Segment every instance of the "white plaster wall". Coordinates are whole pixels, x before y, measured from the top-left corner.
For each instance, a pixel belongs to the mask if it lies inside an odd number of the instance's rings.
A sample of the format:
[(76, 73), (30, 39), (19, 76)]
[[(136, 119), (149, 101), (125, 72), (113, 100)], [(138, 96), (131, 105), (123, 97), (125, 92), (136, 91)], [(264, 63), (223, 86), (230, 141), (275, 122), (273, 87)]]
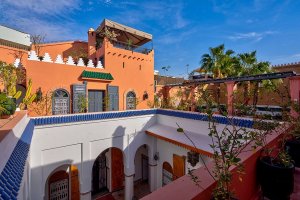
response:
[[(80, 179), (80, 191), (82, 194), (82, 199), (90, 199), (91, 185), (92, 167), (95, 160), (105, 149), (112, 147), (116, 147), (124, 151), (124, 171), (126, 175), (134, 174), (134, 159), (137, 148), (144, 144), (148, 144), (152, 147), (153, 138), (145, 134), (143, 131), (156, 122), (155, 116), (151, 115), (140, 116), (127, 118), (74, 123), (55, 125), (39, 126), (35, 127), (30, 151), (31, 179), (30, 183), (31, 193), (31, 199), (43, 199), (45, 194), (45, 184), (47, 179), (53, 170), (62, 165), (67, 164), (72, 164), (78, 167)], [(150, 151), (153, 155), (154, 150)]]
[[(174, 127), (179, 127), (175, 124), (177, 123), (182, 128), (187, 131), (190, 131), (196, 133), (207, 135), (208, 133), (208, 123), (204, 121), (188, 119), (176, 117), (161, 115), (157, 115), (157, 119), (158, 123), (164, 125)], [(222, 127), (225, 125), (221, 125)]]
[(4, 137), (0, 143), (0, 166), (0, 173), (3, 170), (7, 162), (17, 143), (22, 135), (25, 128), (29, 121), (30, 120), (26, 117), (28, 116), (24, 116), (14, 128)]
[[(125, 118), (93, 121), (63, 124), (40, 126), (35, 127), (30, 152), (30, 163), (31, 167), (30, 184), (30, 189), (31, 199), (43, 199), (45, 195), (45, 184), (47, 179), (54, 169), (62, 165), (69, 164), (76, 165), (79, 171), (81, 199), (91, 199), (92, 168), (95, 160), (104, 150), (111, 147), (115, 147), (123, 150), (124, 164), (124, 173), (128, 176), (135, 174), (134, 180), (141, 179), (141, 153), (149, 156), (149, 181), (151, 192), (162, 185), (162, 166), (163, 162), (168, 161), (173, 167), (173, 153), (182, 156), (187, 156), (188, 150), (170, 143), (155, 138), (144, 133), (144, 131), (154, 124), (158, 123), (168, 126), (177, 127), (176, 122), (185, 130), (201, 134), (208, 134), (207, 122), (160, 115), (148, 115)], [(110, 156), (108, 153), (107, 157), (108, 175), (111, 175)], [(138, 148), (145, 144), (147, 145), (147, 153), (142, 150), (137, 152)], [(155, 161), (153, 158), (156, 152), (159, 152), (159, 160)], [(199, 162), (194, 168), (200, 167), (203, 163)], [(186, 174), (190, 165), (186, 162)], [(107, 185), (110, 187), (110, 180)], [(209, 159), (204, 156), (206, 160)]]
[[(195, 167), (192, 167), (187, 161), (187, 152), (190, 151), (186, 149), (168, 142), (161, 140), (158, 139), (157, 142), (157, 150), (159, 153), (159, 159), (157, 163), (157, 180), (156, 184), (157, 188), (162, 187), (162, 167), (164, 162), (168, 162), (172, 167), (173, 169), (173, 154), (176, 154), (180, 156), (184, 156), (186, 157), (185, 162), (186, 163), (185, 166), (186, 166), (185, 171), (186, 175), (188, 172), (188, 168), (193, 169), (195, 169), (200, 167), (204, 164), (200, 160)], [(202, 155), (203, 158), (206, 163), (210, 158), (206, 156)], [(201, 177), (199, 177), (200, 179), (201, 181)]]

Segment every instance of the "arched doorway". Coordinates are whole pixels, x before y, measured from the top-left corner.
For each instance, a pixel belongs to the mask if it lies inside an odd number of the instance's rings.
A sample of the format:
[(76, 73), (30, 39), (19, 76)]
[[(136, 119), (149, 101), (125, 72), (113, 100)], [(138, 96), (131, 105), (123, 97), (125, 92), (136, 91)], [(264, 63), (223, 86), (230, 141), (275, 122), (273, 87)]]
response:
[(172, 167), (168, 162), (164, 162), (163, 164), (162, 173), (162, 186), (164, 186), (168, 184), (173, 181), (173, 171)]
[(52, 98), (52, 114), (55, 115), (59, 115), (66, 114), (70, 113), (70, 97), (68, 91), (67, 91), (64, 89), (58, 89), (54, 91)]
[(92, 172), (92, 195), (93, 197), (97, 197), (102, 195), (122, 189), (123, 189), (124, 185), (124, 181), (125, 177), (124, 174), (123, 153), (120, 149), (112, 147), (105, 150), (98, 156), (93, 165)]
[(93, 173), (92, 178), (92, 195), (108, 192), (107, 174), (108, 168), (107, 170), (106, 157), (106, 153), (107, 153), (109, 149), (107, 149), (101, 153), (95, 161), (93, 166), (92, 173)]
[(79, 200), (80, 198), (79, 179), (79, 175), (78, 168), (74, 165), (62, 165), (54, 170), (49, 176), (47, 179), (45, 187), (45, 199), (48, 200), (68, 200), (70, 199), (75, 200)]
[(129, 91), (126, 96), (126, 108), (127, 110), (131, 110), (136, 109), (136, 96), (135, 92), (131, 91)]
[(69, 181), (70, 183), (69, 172), (70, 166), (68, 165), (63, 165), (54, 170), (49, 176), (46, 183), (46, 190), (45, 199), (52, 200), (69, 200), (70, 194), (70, 190)]
[(148, 155), (149, 147), (145, 144), (138, 148), (136, 152), (134, 161), (135, 165), (134, 187), (134, 196), (138, 199), (139, 199), (145, 196), (150, 193), (150, 187), (149, 183), (150, 179), (149, 166), (149, 159)]

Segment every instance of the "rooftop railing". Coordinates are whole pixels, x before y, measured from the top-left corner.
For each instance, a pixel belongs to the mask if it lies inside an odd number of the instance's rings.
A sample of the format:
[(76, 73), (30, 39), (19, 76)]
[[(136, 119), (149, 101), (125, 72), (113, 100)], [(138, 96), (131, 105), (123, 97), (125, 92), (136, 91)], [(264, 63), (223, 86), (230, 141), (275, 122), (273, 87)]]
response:
[(144, 46), (139, 46), (123, 42), (117, 41), (112, 41), (112, 43), (114, 47), (127, 50), (140, 53), (145, 54), (147, 54), (151, 52), (153, 48), (146, 47), (143, 45)]

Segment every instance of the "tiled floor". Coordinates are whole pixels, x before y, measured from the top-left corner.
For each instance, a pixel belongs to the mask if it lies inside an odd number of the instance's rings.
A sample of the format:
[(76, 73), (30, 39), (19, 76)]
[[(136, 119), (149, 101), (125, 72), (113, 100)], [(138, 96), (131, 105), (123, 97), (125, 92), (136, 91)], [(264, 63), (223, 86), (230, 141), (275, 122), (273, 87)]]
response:
[(291, 200), (300, 200), (300, 168), (296, 168), (295, 170), (294, 183), (294, 192), (291, 196)]
[[(134, 194), (135, 198), (138, 199), (139, 199), (145, 196), (150, 193), (149, 186), (149, 184), (145, 182), (137, 182), (139, 183), (135, 183)], [(112, 193), (107, 194), (96, 198), (93, 200), (124, 200), (124, 190), (119, 190), (119, 191)]]

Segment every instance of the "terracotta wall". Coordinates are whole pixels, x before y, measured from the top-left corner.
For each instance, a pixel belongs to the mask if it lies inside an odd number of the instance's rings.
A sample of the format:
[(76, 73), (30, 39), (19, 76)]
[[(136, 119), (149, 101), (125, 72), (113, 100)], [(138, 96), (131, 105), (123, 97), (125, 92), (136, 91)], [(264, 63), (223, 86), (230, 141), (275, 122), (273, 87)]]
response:
[(18, 58), (22, 57), (22, 61), (23, 65), (26, 65), (27, 58), (28, 56), (28, 52), (26, 50), (18, 49), (10, 47), (0, 45), (0, 60), (6, 62), (8, 64), (13, 64), (16, 58), (18, 57)]
[[(36, 91), (40, 86), (43, 92), (52, 91), (59, 88), (63, 88), (70, 92), (71, 90), (71, 84), (82, 83), (85, 81), (80, 78), (82, 73), (84, 70), (100, 72), (107, 72), (107, 70), (100, 69), (75, 66), (63, 64), (50, 63), (39, 61), (34, 61), (28, 60), (28, 64), (26, 68), (27, 79), (32, 79), (33, 86), (32, 87), (32, 91)], [(107, 82), (101, 81), (97, 81), (89, 80), (87, 86), (88, 89), (94, 89), (105, 90)]]
[[(87, 42), (77, 41), (70, 41), (68, 42), (61, 42), (55, 43), (41, 44), (40, 47), (40, 51), (39, 56), (43, 56), (45, 53), (49, 53), (49, 54), (53, 61), (55, 61), (55, 59), (58, 54), (62, 55), (65, 60), (69, 55), (71, 55), (75, 54), (79, 51), (85, 52), (87, 55)], [(33, 49), (34, 51), (34, 46)]]
[[(154, 53), (153, 49), (149, 54), (144, 54), (131, 51), (123, 49), (113, 47), (111, 43), (105, 40), (104, 43), (100, 49), (98, 49), (96, 54), (98, 58), (104, 55), (105, 65), (105, 69), (111, 73), (114, 78), (110, 85), (119, 86), (119, 106), (120, 110), (126, 110), (126, 95), (129, 91), (133, 91), (137, 94), (138, 102), (137, 109), (141, 109), (148, 108), (147, 103), (149, 101), (153, 101), (154, 95)], [(145, 91), (149, 95), (148, 99), (143, 100), (143, 95)]]

